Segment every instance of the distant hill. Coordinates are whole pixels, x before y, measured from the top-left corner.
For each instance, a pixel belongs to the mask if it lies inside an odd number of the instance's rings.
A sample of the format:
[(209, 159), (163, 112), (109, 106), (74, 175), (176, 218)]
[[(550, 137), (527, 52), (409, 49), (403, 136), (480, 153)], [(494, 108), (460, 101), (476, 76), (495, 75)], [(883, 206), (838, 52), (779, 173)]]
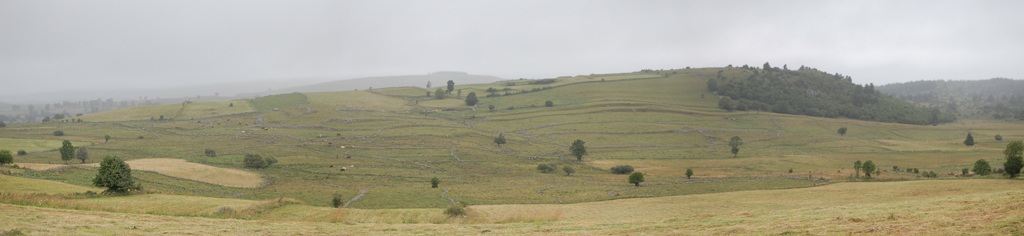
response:
[(452, 80), (457, 84), (480, 84), (491, 83), (505, 79), (493, 76), (481, 75), (471, 75), (464, 72), (436, 72), (425, 75), (415, 75), (372, 77), (334, 81), (302, 86), (284, 88), (252, 93), (246, 93), (238, 94), (238, 97), (244, 97), (251, 98), (255, 96), (262, 96), (298, 92), (302, 93), (313, 92), (350, 91), (358, 89), (362, 91), (371, 87), (375, 88), (396, 87), (406, 86), (425, 87), (428, 81), (432, 84), (432, 88), (437, 87), (445, 87), (448, 80)]
[(947, 112), (954, 113), (961, 117), (989, 117), (999, 119), (1009, 118), (1013, 117), (1024, 120), (1024, 80), (1015, 80), (1004, 78), (992, 78), (994, 79), (971, 81), (946, 81), (942, 80), (926, 81), (917, 81), (902, 83), (896, 83), (880, 86), (876, 89), (883, 93), (918, 105), (937, 108)]
[(875, 90), (874, 85), (859, 85), (852, 83), (852, 78), (837, 73), (831, 74), (813, 68), (801, 66), (798, 70), (781, 69), (765, 63), (764, 68), (748, 67), (728, 67), (717, 72), (716, 77), (708, 80), (708, 89), (723, 97), (719, 104), (721, 108), (729, 110), (747, 110), (772, 111), (777, 113), (798, 114), (821, 117), (844, 117), (863, 120), (912, 124), (934, 124), (954, 121), (956, 117), (951, 114), (945, 114), (936, 109), (928, 109), (886, 96)]

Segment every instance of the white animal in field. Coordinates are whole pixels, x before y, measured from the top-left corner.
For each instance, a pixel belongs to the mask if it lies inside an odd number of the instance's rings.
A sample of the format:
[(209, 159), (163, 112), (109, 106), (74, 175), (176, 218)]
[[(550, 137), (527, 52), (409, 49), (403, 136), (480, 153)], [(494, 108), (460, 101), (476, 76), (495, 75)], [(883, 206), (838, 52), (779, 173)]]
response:
[(346, 147), (344, 146), (340, 146), (340, 148), (344, 149)]

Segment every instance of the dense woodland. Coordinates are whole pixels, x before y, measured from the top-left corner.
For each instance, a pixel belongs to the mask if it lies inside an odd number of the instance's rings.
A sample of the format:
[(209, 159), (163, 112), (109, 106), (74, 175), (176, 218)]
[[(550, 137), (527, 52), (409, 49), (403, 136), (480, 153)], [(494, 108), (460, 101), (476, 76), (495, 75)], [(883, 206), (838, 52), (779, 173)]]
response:
[(959, 117), (974, 117), (1002, 119), (1017, 119), (1024, 120), (1024, 80), (1014, 80), (1003, 78), (994, 78), (989, 80), (971, 81), (946, 81), (942, 80), (930, 81), (919, 81), (889, 84), (878, 87), (878, 90), (885, 94), (922, 106), (940, 109), (945, 112), (955, 114)]
[(781, 69), (765, 63), (762, 68), (750, 67), (746, 65), (739, 67), (728, 66), (718, 72), (715, 78), (708, 81), (708, 89), (721, 97), (719, 107), (730, 110), (772, 111), (772, 112), (834, 118), (842, 116), (853, 119), (923, 125), (956, 121), (956, 117), (937, 108), (924, 108), (886, 95), (876, 90), (873, 83), (865, 86), (852, 83), (852, 78), (838, 73), (831, 74), (812, 68), (802, 66), (796, 70), (791, 70), (785, 65)]

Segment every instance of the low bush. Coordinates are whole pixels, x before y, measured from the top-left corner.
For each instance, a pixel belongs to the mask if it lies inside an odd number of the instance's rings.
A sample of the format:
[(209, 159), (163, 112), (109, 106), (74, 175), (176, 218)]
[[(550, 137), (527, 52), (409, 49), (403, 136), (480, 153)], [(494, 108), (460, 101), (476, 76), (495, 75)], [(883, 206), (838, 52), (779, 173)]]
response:
[(55, 136), (63, 136), (64, 134), (64, 132), (60, 130), (56, 130), (58, 131), (54, 131), (53, 134)]
[(557, 165), (555, 164), (542, 163), (537, 166), (537, 170), (541, 171), (543, 173), (550, 173), (555, 171), (556, 169), (557, 171)]
[(450, 206), (444, 210), (444, 214), (449, 216), (450, 217), (465, 216), (466, 214), (466, 210), (464, 206), (460, 204), (456, 204)]
[(336, 193), (335, 193), (331, 203), (334, 208), (337, 208), (343, 205), (343, 200), (341, 195)]
[(634, 172), (634, 168), (632, 166), (628, 165), (619, 165), (621, 166), (616, 166), (611, 168), (611, 171), (616, 174), (629, 174)]
[(216, 150), (210, 149), (205, 149), (205, 156), (210, 157), (216, 157), (217, 155), (215, 151)]
[(17, 155), (21, 156), (22, 155), (27, 155), (27, 152), (24, 150), (18, 150), (17, 153)]

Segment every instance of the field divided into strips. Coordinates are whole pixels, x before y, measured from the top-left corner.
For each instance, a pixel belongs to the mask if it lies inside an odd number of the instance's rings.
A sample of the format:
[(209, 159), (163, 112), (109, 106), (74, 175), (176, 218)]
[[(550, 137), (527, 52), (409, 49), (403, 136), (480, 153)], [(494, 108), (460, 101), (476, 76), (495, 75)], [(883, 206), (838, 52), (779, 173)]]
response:
[[(999, 164), (1007, 141), (1024, 136), (1019, 122), (970, 121), (934, 126), (918, 126), (745, 111), (727, 112), (717, 108), (718, 97), (706, 91), (706, 80), (721, 68), (698, 69), (557, 78), (553, 84), (531, 85), (519, 80), (480, 85), (455, 85), (464, 95), (476, 91), (480, 100), (476, 110), (445, 108), (466, 107), (461, 99), (430, 100), (424, 93), (430, 89), (412, 87), (268, 96), (233, 104), (257, 111), (209, 118), (203, 109), (226, 106), (222, 103), (188, 103), (196, 120), (148, 121), (153, 112), (119, 110), (91, 115), (119, 117), (118, 112), (138, 113), (142, 120), (96, 123), (11, 124), (0, 136), (16, 140), (50, 138), (56, 128), (65, 130), (67, 139), (88, 142), (92, 156), (86, 163), (98, 163), (105, 155), (116, 155), (134, 161), (155, 158), (170, 158), (167, 163), (207, 166), (175, 174), (170, 170), (137, 173), (146, 187), (164, 194), (258, 200), (292, 198), (311, 206), (328, 206), (335, 193), (341, 195), (351, 208), (442, 208), (453, 201), (465, 201), (471, 204), (558, 204), (755, 190), (801, 188), (848, 180), (853, 161), (873, 160), (882, 170), (881, 179), (918, 179), (919, 175), (892, 171), (892, 166), (940, 172), (943, 179), (981, 158)], [(22, 176), (88, 186), (94, 171), (79, 169), (45, 172), (16, 169)], [(236, 178), (215, 174), (233, 171), (251, 172), (269, 185), (257, 188), (223, 182)], [(636, 188), (626, 182), (627, 176), (610, 173), (609, 168), (626, 164), (647, 175), (644, 187)], [(57, 151), (17, 156), (15, 162), (45, 165), (63, 164)], [(277, 158), (280, 162), (268, 168), (242, 170), (245, 153)], [(568, 145), (577, 138), (587, 142), (588, 154), (581, 163), (569, 154)], [(529, 93), (486, 98), (489, 87)], [(733, 135), (745, 141), (735, 158), (727, 144)], [(968, 131), (974, 132), (979, 144), (971, 148), (960, 144)], [(542, 163), (556, 164), (560, 169), (554, 173), (542, 173), (535, 168)], [(502, 133), (508, 142), (499, 146), (491, 141)], [(429, 188), (432, 177), (441, 179), (440, 189)], [(573, 165), (577, 172), (567, 176), (560, 168)], [(203, 150), (214, 149), (219, 156), (205, 157)], [(343, 214), (339, 212), (319, 212), (317, 217)], [(694, 168), (694, 177), (686, 179), (685, 169)], [(171, 177), (183, 175), (196, 176), (196, 181)], [(409, 221), (426, 222), (436, 220), (426, 216)], [(838, 127), (848, 127), (847, 135), (836, 134)], [(992, 141), (994, 134), (1001, 134), (1008, 140)], [(103, 135), (115, 137), (109, 142), (103, 142)], [(555, 106), (543, 106), (549, 99)]]
[(248, 101), (241, 100), (225, 101), (189, 102), (177, 104), (159, 105), (132, 107), (119, 109), (76, 117), (75, 119), (81, 119), (84, 121), (99, 122), (142, 120), (158, 119), (161, 115), (168, 119), (191, 119), (209, 117), (221, 116), (255, 111)]

